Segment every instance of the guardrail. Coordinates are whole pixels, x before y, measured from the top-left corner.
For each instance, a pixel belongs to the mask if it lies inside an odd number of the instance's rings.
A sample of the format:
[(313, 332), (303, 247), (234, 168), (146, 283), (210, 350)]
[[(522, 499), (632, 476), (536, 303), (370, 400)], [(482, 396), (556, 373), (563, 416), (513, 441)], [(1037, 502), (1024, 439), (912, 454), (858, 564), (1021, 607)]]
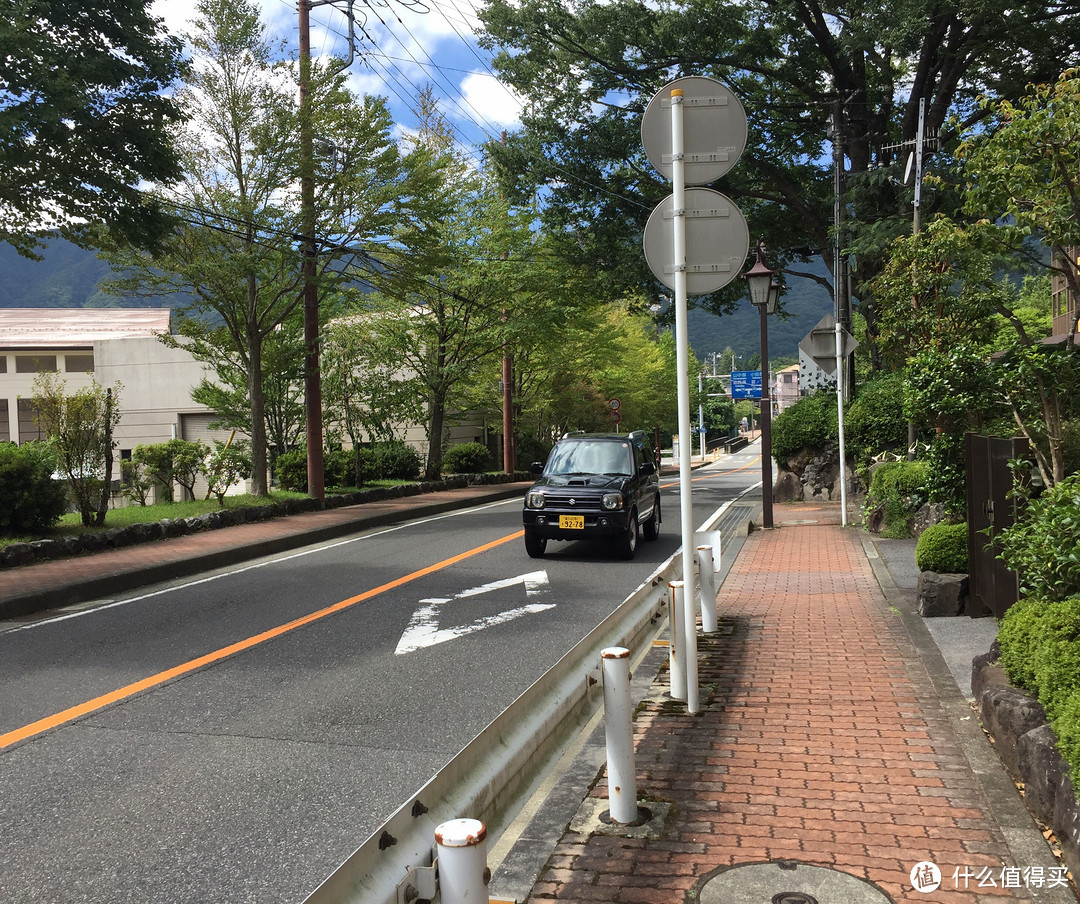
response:
[[(464, 816), (480, 820), (495, 838), (513, 816), (516, 802), (528, 791), (533, 780), (556, 757), (566, 741), (587, 723), (602, 703), (602, 691), (595, 679), (604, 647), (625, 647), (634, 651), (651, 637), (668, 603), (668, 583), (681, 577), (681, 556), (677, 551), (616, 609), (508, 707), (376, 831), (306, 899), (305, 904), (406, 904), (429, 895), (435, 886), (433, 860), (435, 829), (442, 823)], [(730, 503), (712, 514), (702, 529), (710, 532)]]

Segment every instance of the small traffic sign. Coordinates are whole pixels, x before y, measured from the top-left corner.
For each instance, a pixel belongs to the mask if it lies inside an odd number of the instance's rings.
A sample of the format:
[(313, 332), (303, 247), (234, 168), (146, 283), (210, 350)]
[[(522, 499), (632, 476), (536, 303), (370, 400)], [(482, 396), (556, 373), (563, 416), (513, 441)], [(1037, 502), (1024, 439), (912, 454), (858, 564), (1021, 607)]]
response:
[(608, 403), (612, 411), (618, 411), (621, 405), (619, 398), (611, 398)]
[(621, 413), (618, 411), (613, 411), (613, 418), (615, 424), (621, 423)]

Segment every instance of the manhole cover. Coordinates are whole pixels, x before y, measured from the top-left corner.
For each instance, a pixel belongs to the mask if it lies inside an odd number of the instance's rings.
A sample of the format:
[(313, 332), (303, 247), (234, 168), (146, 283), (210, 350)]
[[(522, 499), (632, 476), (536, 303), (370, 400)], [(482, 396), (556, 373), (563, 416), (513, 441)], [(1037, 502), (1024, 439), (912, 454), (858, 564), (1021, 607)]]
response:
[(835, 869), (813, 866), (793, 861), (747, 864), (724, 868), (707, 877), (702, 885), (699, 900), (703, 904), (820, 904), (894, 904), (891, 898), (883, 891), (867, 881)]

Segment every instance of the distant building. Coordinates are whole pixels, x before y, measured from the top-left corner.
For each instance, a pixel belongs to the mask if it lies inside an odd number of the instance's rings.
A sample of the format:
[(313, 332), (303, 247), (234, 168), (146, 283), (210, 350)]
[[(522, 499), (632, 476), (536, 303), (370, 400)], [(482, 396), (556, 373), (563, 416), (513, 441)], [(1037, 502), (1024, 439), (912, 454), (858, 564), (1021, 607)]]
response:
[(774, 402), (773, 406), (776, 413), (781, 413), (792, 406), (801, 398), (800, 383), (800, 364), (794, 364), (774, 372), (773, 377), (774, 381), (771, 392)]
[[(1078, 301), (1076, 294), (1070, 290), (1064, 274), (1054, 271), (1052, 275), (1051, 286), (1052, 312), (1052, 334), (1054, 338), (1062, 338), (1068, 335), (1069, 331), (1076, 316)], [(1069, 260), (1068, 262), (1075, 274), (1080, 267), (1080, 247), (1072, 246), (1066, 250)], [(1067, 263), (1062, 260), (1056, 263)]]

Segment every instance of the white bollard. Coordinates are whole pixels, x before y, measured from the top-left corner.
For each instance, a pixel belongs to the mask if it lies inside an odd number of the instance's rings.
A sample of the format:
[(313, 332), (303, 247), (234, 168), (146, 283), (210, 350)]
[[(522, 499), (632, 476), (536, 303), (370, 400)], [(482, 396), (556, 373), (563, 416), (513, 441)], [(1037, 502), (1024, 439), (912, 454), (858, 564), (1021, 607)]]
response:
[(715, 573), (713, 558), (713, 549), (711, 545), (697, 547), (699, 566), (699, 593), (703, 632), (707, 634), (714, 633), (718, 630), (718, 619), (716, 607)]
[(629, 650), (621, 647), (612, 647), (601, 650), (602, 663), (609, 801), (609, 815), (613, 823), (627, 825), (637, 822), (638, 816), (636, 780), (633, 739), (629, 663)]
[(682, 588), (682, 582), (670, 582), (669, 587), (669, 692), (672, 699), (686, 701), (686, 679), (684, 647), (683, 616), (680, 603), (676, 596), (676, 586)]
[(477, 819), (461, 818), (442, 823), (435, 829), (435, 838), (437, 846), (440, 899), (443, 904), (488, 904), (489, 898), (487, 888), (491, 878), (486, 859), (486, 826)]

